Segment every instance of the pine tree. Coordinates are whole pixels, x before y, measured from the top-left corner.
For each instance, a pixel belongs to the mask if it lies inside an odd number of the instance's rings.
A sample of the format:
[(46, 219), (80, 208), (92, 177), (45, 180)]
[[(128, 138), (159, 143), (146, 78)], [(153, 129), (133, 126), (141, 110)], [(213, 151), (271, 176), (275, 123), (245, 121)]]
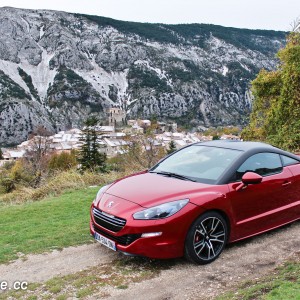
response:
[(169, 149), (167, 150), (167, 154), (170, 154), (176, 151), (177, 150), (176, 147), (175, 143), (172, 139), (169, 144)]
[(81, 148), (78, 159), (81, 165), (81, 170), (87, 170), (105, 172), (106, 170), (106, 153), (99, 153), (100, 147), (98, 141), (98, 137), (99, 133), (97, 132), (96, 127), (99, 121), (96, 117), (89, 117), (84, 124), (85, 126), (83, 130), (83, 134), (81, 139), (83, 142), (82, 148)]

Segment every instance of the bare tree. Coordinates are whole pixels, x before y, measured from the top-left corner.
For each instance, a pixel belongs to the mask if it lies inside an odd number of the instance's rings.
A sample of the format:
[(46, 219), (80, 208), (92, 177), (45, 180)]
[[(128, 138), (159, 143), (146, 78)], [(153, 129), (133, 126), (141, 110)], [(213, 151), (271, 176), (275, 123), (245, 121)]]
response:
[(30, 166), (35, 176), (36, 186), (40, 180), (43, 173), (47, 171), (48, 157), (51, 151), (50, 147), (51, 143), (50, 138), (51, 134), (48, 130), (41, 126), (40, 126), (29, 136), (30, 144), (25, 154), (26, 160)]
[(153, 134), (138, 134), (134, 136), (129, 137), (127, 146), (124, 147), (125, 153), (122, 157), (123, 162), (127, 168), (131, 168), (135, 170), (146, 168), (149, 168), (159, 161), (162, 157), (166, 155), (166, 151), (155, 139)]
[(293, 21), (290, 25), (292, 29), (291, 31), (294, 32), (300, 32), (300, 17), (299, 17)]

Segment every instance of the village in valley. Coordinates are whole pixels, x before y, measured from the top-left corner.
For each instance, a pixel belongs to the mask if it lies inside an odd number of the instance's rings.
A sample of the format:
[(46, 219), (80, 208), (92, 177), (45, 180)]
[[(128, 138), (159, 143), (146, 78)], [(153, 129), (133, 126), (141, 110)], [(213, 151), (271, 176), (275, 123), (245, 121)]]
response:
[[(119, 108), (111, 108), (107, 110), (108, 125), (100, 125), (95, 128), (98, 134), (98, 142), (100, 146), (100, 151), (106, 154), (108, 158), (124, 153), (132, 138), (138, 135), (142, 135), (150, 131), (153, 146), (157, 147), (161, 147), (168, 150), (172, 140), (177, 150), (178, 149), (194, 143), (208, 141), (214, 139), (213, 135), (208, 134), (203, 131), (189, 132), (178, 129), (177, 123), (173, 122), (169, 123), (158, 121), (154, 121), (140, 119), (132, 120), (126, 120), (126, 113)], [(16, 146), (11, 148), (2, 148), (3, 158), (0, 162), (0, 165), (8, 161), (14, 161), (26, 157), (27, 153), (36, 149), (37, 140), (44, 139), (43, 145), (47, 144), (50, 152), (55, 153), (69, 152), (73, 150), (80, 150), (83, 144), (84, 127), (80, 129), (75, 128), (65, 131), (61, 131), (53, 135), (48, 134), (44, 136), (36, 134), (32, 136), (27, 140)], [(223, 140), (239, 140), (239, 136), (231, 134), (222, 134), (216, 138)]]

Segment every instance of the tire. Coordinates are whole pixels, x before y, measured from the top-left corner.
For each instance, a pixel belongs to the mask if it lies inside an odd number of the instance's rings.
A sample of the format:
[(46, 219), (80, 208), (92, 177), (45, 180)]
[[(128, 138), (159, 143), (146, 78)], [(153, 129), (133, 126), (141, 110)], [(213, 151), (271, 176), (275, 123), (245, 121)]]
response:
[(210, 263), (216, 259), (221, 253), (225, 246), (227, 242), (228, 236), (228, 227), (227, 223), (223, 217), (217, 212), (212, 211), (203, 214), (193, 223), (188, 232), (185, 243), (185, 258), (194, 263), (201, 264), (206, 264)]

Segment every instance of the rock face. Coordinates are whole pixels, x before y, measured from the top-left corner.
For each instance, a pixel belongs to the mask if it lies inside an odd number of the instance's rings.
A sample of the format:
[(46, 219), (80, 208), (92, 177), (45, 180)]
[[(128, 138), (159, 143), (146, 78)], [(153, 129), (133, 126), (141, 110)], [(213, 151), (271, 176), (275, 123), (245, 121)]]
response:
[(251, 108), (251, 95), (249, 91), (249, 83), (261, 68), (271, 69), (276, 66), (275, 54), (285, 41), (285, 33), (281, 32), (227, 28), (219, 26), (198, 24), (180, 25), (147, 24), (118, 21), (100, 17), (41, 10), (24, 10), (5, 7), (0, 9), (0, 145), (16, 144), (27, 138), (28, 134), (38, 126), (43, 126), (52, 132), (81, 125), (88, 115), (94, 114), (106, 121), (105, 109), (115, 105), (124, 108), (130, 118), (140, 117), (147, 118), (171, 119), (183, 124), (208, 126), (244, 124)]

